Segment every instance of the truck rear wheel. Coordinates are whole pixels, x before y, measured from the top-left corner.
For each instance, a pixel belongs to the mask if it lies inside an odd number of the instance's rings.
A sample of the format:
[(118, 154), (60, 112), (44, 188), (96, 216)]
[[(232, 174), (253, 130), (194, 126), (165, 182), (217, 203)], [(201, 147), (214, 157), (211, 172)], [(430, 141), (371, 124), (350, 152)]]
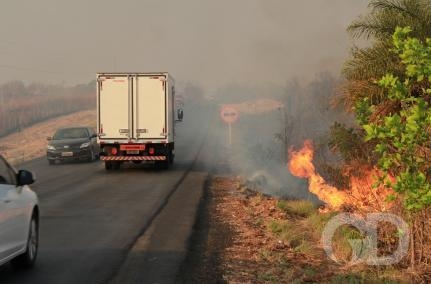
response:
[(112, 163), (108, 161), (105, 161), (105, 170), (111, 170), (112, 168)]
[(169, 165), (172, 165), (174, 161), (174, 155), (172, 150), (173, 149), (169, 150), (169, 152), (166, 158), (167, 158), (167, 161)]
[(169, 162), (167, 161), (156, 161), (155, 163), (155, 167), (158, 169), (168, 169), (169, 166)]
[(171, 164), (173, 163), (173, 159), (172, 150), (170, 150), (168, 154), (166, 156), (166, 160), (162, 161), (156, 161), (155, 165), (157, 169), (158, 168), (163, 169), (168, 169)]
[(115, 170), (119, 170), (120, 168), (121, 162), (112, 162), (112, 169)]

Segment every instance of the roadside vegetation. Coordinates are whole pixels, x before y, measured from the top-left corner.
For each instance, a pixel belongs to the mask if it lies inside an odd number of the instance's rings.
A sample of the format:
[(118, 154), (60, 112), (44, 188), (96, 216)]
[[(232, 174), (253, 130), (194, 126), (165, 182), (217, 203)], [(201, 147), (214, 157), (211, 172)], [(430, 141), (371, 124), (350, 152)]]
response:
[[(200, 212), (195, 234), (200, 239), (194, 239), (192, 251), (189, 255), (178, 282), (185, 283), (376, 283), (411, 283), (411, 277), (406, 273), (391, 266), (374, 269), (364, 265), (350, 267), (338, 264), (328, 259), (320, 243), (321, 234), (325, 225), (335, 212), (323, 212), (308, 201), (282, 200), (250, 190), (237, 178), (213, 176), (208, 183), (207, 202), (206, 211)], [(354, 227), (342, 226), (336, 232), (334, 239), (334, 252), (339, 260), (348, 262), (352, 254), (352, 249), (346, 238), (358, 239), (362, 237)]]
[(36, 83), (28, 84), (19, 81), (15, 81), (0, 85), (0, 137), (4, 136), (13, 132), (19, 132), (24, 128), (47, 119), (79, 111), (94, 109), (96, 104), (95, 95), (95, 82), (69, 87), (54, 85), (48, 85)]
[(354, 38), (369, 40), (371, 45), (363, 48), (354, 47), (350, 57), (346, 62), (343, 74), (347, 80), (342, 89), (342, 93), (337, 102), (342, 103), (347, 111), (355, 115), (357, 126), (348, 128), (341, 123), (333, 124), (329, 143), (332, 149), (341, 153), (345, 163), (339, 170), (343, 173), (343, 168), (354, 167), (358, 169), (377, 168), (384, 172), (380, 178), (376, 178), (376, 184), (384, 185), (394, 191), (389, 197), (395, 204), (391, 211), (403, 217), (411, 226), (411, 241), (409, 254), (397, 269), (409, 269), (416, 276), (415, 281), (429, 281), (431, 273), (429, 265), (431, 258), (431, 232), (430, 228), (431, 210), (431, 162), (430, 158), (431, 148), (430, 131), (431, 125), (431, 2), (424, 0), (370, 0), (370, 13), (353, 22), (348, 29)]

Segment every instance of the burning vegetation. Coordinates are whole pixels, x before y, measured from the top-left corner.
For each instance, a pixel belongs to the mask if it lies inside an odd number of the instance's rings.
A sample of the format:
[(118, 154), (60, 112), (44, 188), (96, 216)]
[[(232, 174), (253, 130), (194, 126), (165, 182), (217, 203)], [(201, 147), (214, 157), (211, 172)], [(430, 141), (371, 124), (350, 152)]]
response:
[[(205, 211), (200, 214), (195, 237), (199, 244), (195, 244), (182, 269), (181, 278), (178, 282), (185, 283), (345, 283), (399, 283), (410, 282), (408, 277), (396, 269), (389, 267), (378, 272), (366, 269), (362, 266), (348, 267), (336, 263), (327, 258), (319, 242), (323, 228), (329, 219), (334, 216), (334, 212), (321, 212), (308, 200), (282, 200), (250, 190), (236, 178), (223, 176), (212, 176), (208, 183)], [(357, 238), (361, 237), (356, 229), (346, 226), (341, 228), (334, 236), (335, 252), (339, 259), (348, 261), (353, 253), (350, 243), (346, 240), (346, 236)]]
[(327, 184), (323, 178), (317, 173), (313, 164), (313, 158), (314, 152), (311, 140), (306, 140), (300, 150), (294, 151), (292, 147), (289, 151), (290, 160), (288, 166), (291, 173), (295, 176), (308, 179), (309, 183), (309, 191), (317, 196), (330, 207), (338, 210), (342, 205), (346, 203), (347, 199), (346, 193), (338, 190), (338, 189)]
[(310, 192), (316, 195), (320, 200), (324, 202), (328, 208), (336, 210), (351, 210), (358, 209), (364, 211), (386, 211), (391, 207), (391, 203), (387, 200), (389, 196), (393, 191), (383, 185), (375, 187), (373, 186), (382, 173), (377, 169), (361, 169), (359, 175), (349, 175), (349, 188), (338, 189), (328, 184), (325, 180), (317, 171), (313, 163), (314, 151), (312, 140), (305, 140), (301, 149), (297, 150), (290, 148), (289, 155), (288, 169), (296, 177), (307, 179), (309, 184), (308, 188)]

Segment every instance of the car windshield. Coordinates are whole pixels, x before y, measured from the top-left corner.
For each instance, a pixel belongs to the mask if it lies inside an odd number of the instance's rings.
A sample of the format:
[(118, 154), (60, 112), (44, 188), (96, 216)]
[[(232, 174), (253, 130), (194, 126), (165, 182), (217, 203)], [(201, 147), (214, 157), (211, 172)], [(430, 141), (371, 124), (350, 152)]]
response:
[(88, 136), (88, 131), (84, 128), (68, 128), (66, 129), (61, 129), (56, 132), (53, 138), (55, 140), (68, 139), (83, 138), (87, 138)]

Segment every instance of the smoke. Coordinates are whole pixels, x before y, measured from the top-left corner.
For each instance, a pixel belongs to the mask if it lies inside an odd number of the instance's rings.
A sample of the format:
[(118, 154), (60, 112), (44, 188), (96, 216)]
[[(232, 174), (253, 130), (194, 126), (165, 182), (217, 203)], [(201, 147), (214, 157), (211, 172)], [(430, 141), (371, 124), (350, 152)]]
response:
[[(0, 12), (0, 30), (2, 37), (0, 52), (4, 56), (0, 70), (1, 80), (7, 81), (19, 79), (25, 82), (50, 82), (72, 84), (92, 81), (98, 71), (144, 72), (169, 71), (178, 83), (178, 91), (185, 99), (185, 120), (178, 132), (179, 137), (189, 135), (192, 144), (194, 132), (202, 136), (213, 118), (214, 122), (210, 130), (216, 157), (213, 162), (215, 166), (228, 165), (232, 172), (243, 175), (270, 193), (298, 196), (302, 193), (303, 181), (291, 177), (286, 170), (286, 148), (301, 143), (304, 138), (316, 139), (324, 135), (327, 128), (337, 115), (329, 108), (328, 99), (336, 80), (326, 75), (315, 78), (317, 73), (328, 72), (337, 77), (351, 45), (346, 29), (347, 25), (365, 10), (368, 0), (226, 0), (212, 1), (194, 0), (148, 1), (126, 0), (120, 2), (111, 0), (61, 2), (52, 0), (28, 1), (24, 10), (18, 1), (7, 1)], [(263, 98), (282, 101), (284, 107), (261, 113), (240, 113), (240, 120), (232, 125), (232, 145), (227, 145), (228, 128), (217, 115), (220, 105), (254, 101)]]
[(76, 0), (72, 2), (48, 0), (27, 2), (24, 10), (20, 1), (5, 1), (0, 12), (0, 31), (2, 38), (0, 53), (3, 57), (0, 72), (3, 82), (13, 80), (75, 84), (94, 80), (96, 72), (167, 71), (173, 74), (177, 81), (190, 81), (197, 82), (211, 92), (231, 83), (240, 85), (285, 84), (286, 80), (297, 77), (310, 82), (316, 73), (327, 70), (337, 73), (350, 47), (349, 37), (345, 31), (348, 24), (365, 10), (368, 0), (221, 0), (217, 1), (201, 0), (140, 1), (134, 0), (115, 1), (111, 0)]
[[(219, 151), (225, 162), (221, 167), (226, 170), (227, 166), (231, 174), (235, 174), (243, 177), (248, 187), (269, 194), (289, 198), (309, 199), (317, 203), (317, 198), (307, 190), (308, 186), (307, 181), (295, 177), (288, 172), (287, 165), (287, 150), (291, 147), (300, 146), (305, 139), (311, 139), (324, 145), (325, 137), (331, 125), (336, 121), (351, 122), (352, 118), (341, 109), (335, 109), (330, 106), (331, 99), (340, 81), (328, 73), (323, 73), (316, 76), (314, 80), (309, 83), (302, 83), (297, 80), (291, 80), (285, 87), (275, 85), (252, 88), (235, 85), (226, 86), (216, 92), (219, 109), (223, 107), (223, 102), (230, 102), (229, 106), (238, 110), (239, 120), (231, 124), (231, 128), (218, 117), (216, 126), (211, 131), (221, 145)], [(320, 152), (327, 155), (333, 155), (323, 146)]]

